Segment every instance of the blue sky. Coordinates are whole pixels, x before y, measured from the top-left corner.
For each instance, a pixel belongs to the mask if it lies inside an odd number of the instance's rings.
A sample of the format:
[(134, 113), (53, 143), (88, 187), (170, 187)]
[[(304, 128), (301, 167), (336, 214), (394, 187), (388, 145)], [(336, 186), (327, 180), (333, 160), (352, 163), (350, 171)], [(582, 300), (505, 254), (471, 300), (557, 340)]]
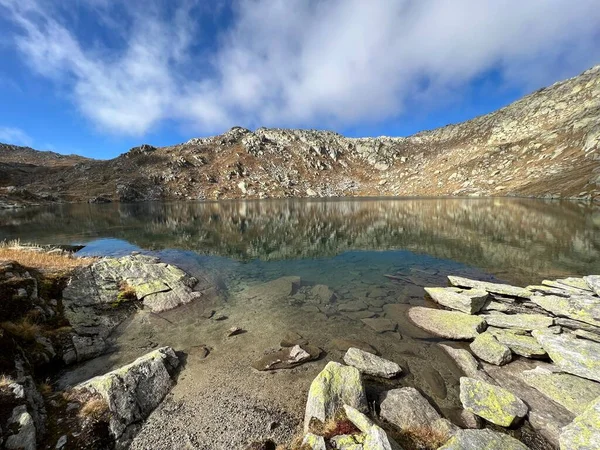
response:
[(536, 89), (581, 72), (600, 62), (600, 9), (596, 0), (366, 0), (172, 0), (123, 1), (107, 0), (0, 0), (0, 141), (99, 158), (111, 158), (143, 142), (159, 146), (183, 142), (192, 137), (218, 134), (236, 125), (252, 129), (262, 126), (332, 129), (348, 136), (402, 136), (474, 117), (494, 110)]

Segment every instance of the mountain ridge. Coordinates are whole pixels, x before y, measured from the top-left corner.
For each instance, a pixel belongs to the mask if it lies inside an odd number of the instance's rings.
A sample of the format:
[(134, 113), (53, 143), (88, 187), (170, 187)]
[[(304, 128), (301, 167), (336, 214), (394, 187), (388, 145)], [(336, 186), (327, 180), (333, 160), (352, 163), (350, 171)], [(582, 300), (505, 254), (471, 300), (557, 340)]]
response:
[(221, 135), (191, 139), (183, 143), (159, 148), (146, 144), (133, 148), (111, 160), (94, 160), (73, 155), (65, 156), (20, 147), (0, 145), (0, 204), (19, 203), (18, 196), (30, 198), (29, 202), (64, 201), (134, 201), (147, 200), (310, 197), (405, 196), (520, 196), (600, 200), (600, 64), (577, 76), (536, 91), (496, 111), (460, 123), (423, 131), (407, 137), (375, 137), (349, 138), (332, 131), (273, 128), (259, 128), (254, 131), (235, 126)]

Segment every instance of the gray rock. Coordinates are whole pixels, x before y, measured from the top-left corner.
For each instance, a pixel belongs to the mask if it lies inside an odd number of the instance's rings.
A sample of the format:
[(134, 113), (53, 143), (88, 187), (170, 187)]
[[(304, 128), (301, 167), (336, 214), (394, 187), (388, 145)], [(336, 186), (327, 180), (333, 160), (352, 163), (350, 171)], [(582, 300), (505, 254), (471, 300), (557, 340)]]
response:
[(599, 398), (581, 414), (574, 419), (572, 423), (563, 428), (560, 437), (560, 450), (592, 450), (597, 449), (600, 442), (600, 398)]
[(589, 332), (594, 333), (600, 336), (600, 328), (581, 321), (565, 318), (559, 317), (555, 319), (555, 323), (560, 326), (567, 328), (571, 330), (584, 330)]
[(305, 413), (304, 426), (305, 433), (309, 431), (310, 419), (315, 418), (323, 422), (332, 417), (345, 405), (349, 405), (361, 411), (368, 411), (367, 401), (364, 387), (360, 373), (357, 368), (345, 366), (335, 362), (329, 362), (325, 367), (312, 382), (309, 390)]
[(72, 341), (76, 357), (76, 361), (81, 362), (93, 358), (102, 354), (108, 346), (104, 339), (98, 336), (86, 336), (72, 335)]
[(62, 435), (58, 440), (56, 445), (55, 448), (56, 449), (62, 449), (66, 444), (68, 440), (68, 439), (67, 435)]
[(416, 429), (429, 429), (444, 432), (453, 433), (454, 427), (448, 427), (448, 423), (416, 389), (408, 387), (390, 390), (382, 393), (380, 397), (380, 416), (387, 421), (393, 424), (399, 428), (401, 432), (407, 432)]
[(598, 342), (600, 343), (600, 335), (589, 331), (583, 330), (579, 329), (581, 330), (575, 330), (574, 329), (573, 334), (579, 338), (585, 339), (593, 341)]
[(539, 366), (532, 370), (524, 371), (522, 377), (525, 382), (539, 391), (557, 403), (563, 406), (574, 414), (581, 414), (595, 399), (600, 397), (600, 383), (599, 383), (555, 370), (551, 370), (545, 367)]
[(361, 320), (363, 323), (379, 333), (383, 333), (389, 331), (395, 331), (397, 327), (397, 323), (385, 318), (366, 318)]
[(509, 285), (479, 281), (456, 276), (448, 276), (449, 281), (453, 286), (465, 288), (477, 289), (486, 291), (492, 293), (509, 296), (510, 297), (528, 298), (531, 296), (531, 292), (523, 288), (513, 286)]
[(343, 358), (345, 363), (356, 368), (361, 372), (370, 375), (386, 378), (392, 378), (399, 375), (402, 371), (401, 367), (397, 364), (375, 355), (356, 348), (349, 348)]
[(564, 371), (578, 376), (596, 381), (600, 381), (600, 343), (587, 340), (582, 340), (565, 333), (558, 335), (540, 330), (537, 330), (532, 333), (556, 365)]
[(583, 278), (591, 290), (598, 296), (600, 296), (600, 275), (591, 275), (583, 277)]
[(457, 349), (444, 344), (438, 344), (455, 362), (465, 375), (471, 378), (475, 378), (489, 383), (493, 383), (492, 378), (482, 369), (477, 361), (469, 351), (464, 349)]
[(480, 317), (466, 314), (459, 312), (438, 310), (422, 307), (413, 307), (408, 310), (408, 317), (417, 326), (436, 335), (450, 339), (472, 339), (485, 329), (486, 325), (485, 321)]
[(550, 317), (538, 314), (508, 314), (496, 313), (482, 316), (489, 326), (519, 330), (528, 331), (550, 327), (554, 324), (554, 319)]
[[(591, 289), (590, 289), (585, 280), (581, 279), (571, 278), (572, 279), (554, 280), (556, 281), (548, 280), (543, 280), (541, 284), (555, 289), (560, 289), (574, 295), (580, 294), (581, 295), (586, 295), (592, 293)], [(582, 280), (577, 282), (573, 282), (573, 280)]]
[(325, 441), (323, 437), (311, 433), (307, 433), (304, 438), (302, 442), (302, 448), (306, 447), (311, 450), (326, 450), (326, 445)]
[(511, 361), (512, 357), (512, 353), (509, 347), (499, 342), (494, 335), (488, 332), (484, 332), (476, 337), (474, 341), (469, 345), (474, 354), (486, 362), (497, 365), (504, 365)]
[(316, 285), (311, 288), (311, 292), (312, 296), (317, 303), (322, 304), (326, 304), (334, 302), (337, 298), (337, 294), (327, 286), (322, 284), (320, 285)]
[(518, 355), (530, 358), (540, 358), (546, 356), (546, 352), (541, 346), (535, 338), (518, 330), (503, 329), (490, 327), (485, 332), (494, 335), (499, 342), (509, 347), (511, 351)]
[(497, 432), (487, 429), (480, 430), (460, 430), (444, 445), (437, 450), (524, 450), (528, 450), (528, 447), (516, 439), (506, 434)]
[(389, 438), (383, 429), (376, 425), (365, 415), (356, 409), (348, 405), (344, 405), (344, 409), (346, 416), (360, 431), (366, 435), (363, 444), (361, 448), (368, 450), (390, 450), (400, 448), (391, 438)]
[(475, 314), (481, 310), (488, 297), (488, 293), (483, 290), (467, 290), (454, 287), (443, 288), (437, 287), (426, 287), (425, 290), (431, 297), (435, 301), (443, 306), (469, 314)]
[(361, 300), (354, 300), (349, 302), (339, 303), (338, 306), (338, 310), (342, 312), (353, 312), (362, 311), (366, 309), (367, 309), (368, 305), (364, 302)]
[(510, 426), (526, 415), (528, 411), (527, 405), (520, 399), (506, 389), (476, 379), (465, 377), (461, 377), (460, 382), (460, 399), (464, 408), (485, 419), (497, 425), (506, 427)]
[(553, 295), (543, 296), (535, 295), (531, 297), (531, 301), (548, 311), (557, 316), (584, 322), (593, 326), (600, 327), (600, 298), (590, 295), (575, 295), (567, 298)]
[(25, 405), (21, 405), (14, 408), (8, 422), (9, 430), (16, 426), (16, 433), (8, 436), (4, 445), (6, 449), (13, 450), (36, 450), (37, 447), (36, 442), (36, 429), (34, 421), (27, 409)]
[(146, 418), (161, 402), (172, 386), (171, 376), (180, 361), (171, 347), (162, 347), (139, 358), (132, 363), (101, 376), (96, 377), (78, 385), (73, 389), (87, 391), (101, 396), (106, 402), (111, 414), (109, 426), (112, 436), (118, 441), (126, 431), (127, 427)]

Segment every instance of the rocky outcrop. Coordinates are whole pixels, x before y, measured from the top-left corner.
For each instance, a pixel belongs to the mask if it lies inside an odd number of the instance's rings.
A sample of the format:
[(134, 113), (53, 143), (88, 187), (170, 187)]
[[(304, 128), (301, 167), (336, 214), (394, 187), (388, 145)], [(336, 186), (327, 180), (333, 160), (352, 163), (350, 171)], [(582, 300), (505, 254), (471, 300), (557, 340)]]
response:
[(481, 332), (485, 330), (486, 322), (480, 317), (466, 314), (459, 312), (438, 310), (422, 307), (411, 307), (408, 312), (408, 317), (415, 325), (436, 335), (450, 339), (473, 339)]
[(172, 386), (172, 376), (179, 363), (179, 359), (171, 347), (162, 347), (139, 358), (133, 362), (116, 370), (90, 380), (76, 386), (73, 391), (82, 391), (100, 395), (107, 405), (110, 412), (110, 420), (109, 424), (110, 432), (120, 448), (126, 448), (127, 442), (133, 438), (140, 422), (146, 418), (161, 402)]
[(495, 313), (482, 316), (490, 327), (507, 328), (515, 330), (531, 331), (551, 327), (554, 323), (554, 319), (545, 315), (535, 314), (511, 314)]
[(427, 287), (425, 290), (433, 300), (443, 306), (469, 314), (476, 314), (484, 305), (488, 297), (488, 293), (484, 290), (472, 289), (468, 290), (457, 288), (443, 288)]

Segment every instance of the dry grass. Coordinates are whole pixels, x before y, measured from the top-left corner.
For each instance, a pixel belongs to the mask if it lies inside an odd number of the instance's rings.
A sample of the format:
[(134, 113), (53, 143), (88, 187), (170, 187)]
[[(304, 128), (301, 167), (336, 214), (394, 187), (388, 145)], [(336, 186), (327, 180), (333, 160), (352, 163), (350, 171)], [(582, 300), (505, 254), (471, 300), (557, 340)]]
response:
[(119, 291), (117, 295), (118, 302), (136, 300), (137, 298), (136, 292), (134, 288), (124, 281), (119, 284)]
[(5, 389), (11, 384), (15, 382), (15, 380), (11, 377), (5, 374), (1, 374), (0, 377), (0, 390), (4, 390)]
[(108, 405), (104, 399), (97, 397), (92, 397), (83, 404), (78, 414), (79, 417), (83, 419), (91, 419), (95, 421), (100, 421), (105, 419), (109, 411)]
[(315, 419), (311, 420), (308, 430), (314, 434), (322, 436), (327, 439), (339, 435), (347, 435), (360, 433), (360, 430), (348, 419), (343, 410), (341, 410), (336, 413), (334, 417), (326, 420), (324, 423)]
[(424, 450), (436, 450), (449, 440), (449, 435), (445, 431), (433, 429), (429, 427), (417, 427), (406, 431), (403, 435), (413, 442), (417, 448)]
[(53, 391), (52, 385), (47, 381), (45, 382), (39, 383), (37, 386), (38, 390), (43, 396), (47, 396), (50, 395)]
[(86, 257), (82, 258), (75, 257), (69, 253), (50, 253), (45, 249), (31, 245), (25, 245), (21, 244), (17, 241), (0, 243), (0, 261), (15, 261), (23, 266), (41, 270), (54, 271), (69, 271), (75, 268), (88, 265), (94, 262), (97, 258)]
[(14, 336), (22, 339), (26, 341), (34, 341), (36, 337), (40, 334), (41, 328), (38, 324), (34, 323), (28, 318), (24, 318), (17, 322), (8, 321), (0, 323), (0, 327), (10, 334)]

